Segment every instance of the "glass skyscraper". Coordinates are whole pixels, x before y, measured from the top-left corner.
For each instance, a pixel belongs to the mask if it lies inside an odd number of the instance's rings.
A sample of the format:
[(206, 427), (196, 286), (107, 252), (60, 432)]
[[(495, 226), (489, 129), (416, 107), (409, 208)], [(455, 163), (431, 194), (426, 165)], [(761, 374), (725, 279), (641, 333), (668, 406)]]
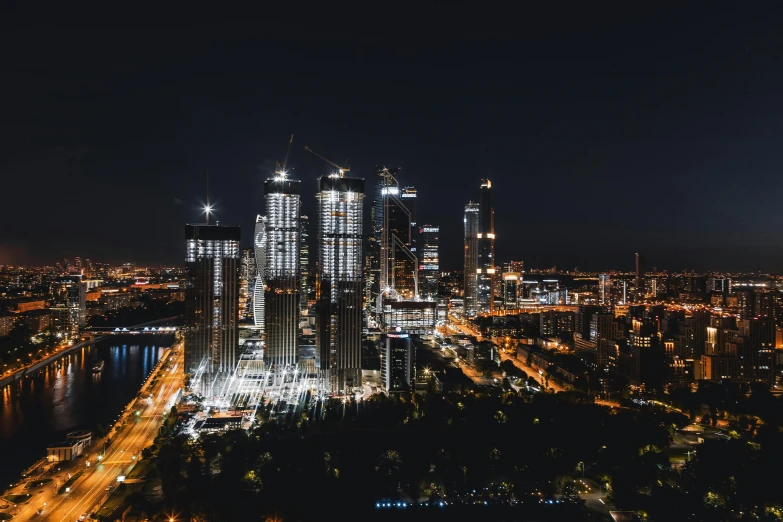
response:
[(465, 204), (464, 213), (464, 287), (464, 313), (468, 316), (472, 316), (476, 315), (478, 309), (477, 290), (477, 278), (478, 256), (479, 205), (472, 202)]
[(203, 372), (201, 380), (203, 394), (213, 396), (218, 390), (212, 387), (218, 385), (235, 369), (238, 359), (238, 341), (240, 253), (239, 249), (240, 227), (233, 227), (197, 224), (185, 226), (186, 250), (186, 280), (184, 361), (186, 373)]
[(420, 295), (425, 298), (430, 299), (436, 299), (438, 291), (439, 255), (439, 227), (430, 224), (426, 224), (419, 228), (419, 234), (420, 243), (418, 256), (420, 261), (419, 269), (420, 289)]
[(301, 181), (288, 179), (284, 176), (278, 176), (265, 182), (266, 213), (265, 218), (266, 244), (264, 276), (265, 290), (265, 308), (264, 312), (265, 344), (264, 358), (266, 364), (272, 364), (274, 369), (282, 369), (296, 364), (298, 357), (298, 326), (300, 311), (300, 274), (299, 270), (300, 252), (300, 227), (301, 203), (300, 199)]
[(362, 282), (363, 267), (362, 242), (364, 180), (331, 175), (322, 177), (318, 180), (317, 209), (318, 273), (316, 289), (316, 363), (322, 388), (339, 393), (350, 393), (352, 389), (361, 386)]
[(492, 313), (494, 306), (495, 259), (494, 252), (495, 235), (494, 230), (494, 210), (492, 206), (492, 185), (490, 180), (484, 178), (481, 182), (479, 195), (478, 232), (478, 265), (476, 270), (477, 276), (477, 299), (478, 311), (484, 313)]
[(266, 226), (265, 219), (262, 215), (257, 215), (254, 233), (254, 246), (255, 256), (256, 278), (254, 287), (253, 306), (253, 320), (255, 327), (259, 330), (258, 334), (262, 339), (264, 334), (265, 284), (264, 272), (266, 264)]

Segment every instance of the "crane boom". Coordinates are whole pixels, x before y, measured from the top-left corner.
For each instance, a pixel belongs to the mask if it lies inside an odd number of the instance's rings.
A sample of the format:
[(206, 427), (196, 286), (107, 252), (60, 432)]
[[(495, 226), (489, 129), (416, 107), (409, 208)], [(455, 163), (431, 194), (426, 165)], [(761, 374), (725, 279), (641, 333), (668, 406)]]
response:
[(286, 155), (284, 159), (284, 161), (282, 165), (282, 169), (284, 172), (290, 155), (294, 134), (292, 133), (290, 137), (289, 144)]
[(341, 176), (345, 172), (350, 171), (350, 168), (346, 162), (346, 166), (341, 166), (332, 161), (328, 159), (306, 146), (304, 148), (311, 153), (329, 164), (337, 169)]

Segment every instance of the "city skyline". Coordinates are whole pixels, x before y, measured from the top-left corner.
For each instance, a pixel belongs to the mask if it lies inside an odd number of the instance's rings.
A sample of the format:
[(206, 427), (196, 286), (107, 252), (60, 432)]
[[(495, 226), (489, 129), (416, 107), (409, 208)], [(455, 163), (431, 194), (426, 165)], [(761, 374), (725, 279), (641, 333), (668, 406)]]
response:
[[(0, 264), (42, 263), (57, 257), (78, 255), (111, 261), (135, 259), (142, 263), (173, 263), (181, 257), (180, 223), (197, 219), (209, 169), (217, 219), (246, 229), (242, 246), (250, 246), (252, 219), (243, 209), (263, 207), (263, 183), (283, 154), (288, 134), (296, 133), (290, 163), (308, 196), (303, 198), (303, 214), (314, 215), (316, 182), (325, 166), (302, 150), (306, 144), (338, 161), (351, 157), (352, 175), (370, 181), (376, 165), (401, 166), (400, 179), (419, 189), (418, 222), (440, 224), (441, 266), (449, 270), (461, 266), (461, 211), (478, 179), (489, 178), (496, 184), (497, 258), (526, 260), (529, 266), (579, 267), (598, 270), (629, 265), (626, 252), (645, 251), (650, 267), (773, 271), (783, 264), (783, 248), (771, 242), (781, 221), (772, 189), (781, 166), (777, 151), (780, 71), (776, 17), (758, 11), (721, 12), (680, 7), (674, 18), (665, 9), (627, 24), (620, 13), (551, 23), (547, 17), (523, 31), (493, 26), (497, 33), (449, 34), (448, 45), (434, 43), (445, 28), (426, 24), (428, 9), (404, 43), (397, 40), (356, 47), (367, 29), (360, 25), (354, 38), (294, 24), (259, 32), (252, 23), (144, 31), (143, 40), (133, 27), (51, 32), (46, 38), (21, 47), (9, 61), (9, 76), (2, 87), (10, 103), (0, 133), (0, 165), (9, 193), (36, 195), (36, 211), (31, 213), (24, 198), (8, 198), (0, 215), (10, 225), (0, 235)], [(64, 201), (82, 202), (86, 211), (83, 228), (49, 216), (69, 210)], [(351, 79), (347, 86), (311, 81), (332, 75), (343, 70)], [(2, 36), (9, 42), (27, 40), (28, 26), (20, 25)], [(733, 190), (734, 184), (749, 178), (757, 184), (752, 190)], [(276, 45), (281, 35), (289, 45)]]

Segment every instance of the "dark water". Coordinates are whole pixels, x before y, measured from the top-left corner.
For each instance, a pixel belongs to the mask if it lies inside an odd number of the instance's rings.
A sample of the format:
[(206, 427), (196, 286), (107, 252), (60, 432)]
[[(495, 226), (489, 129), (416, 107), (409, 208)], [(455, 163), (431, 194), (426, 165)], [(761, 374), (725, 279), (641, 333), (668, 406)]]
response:
[[(131, 336), (127, 337), (111, 337), (76, 351), (23, 380), (0, 389), (0, 485), (15, 481), (21, 472), (38, 459), (46, 455), (46, 445), (64, 440), (66, 433), (76, 428), (92, 429), (97, 425), (109, 426), (134, 397), (172, 339), (167, 336)], [(100, 358), (106, 362), (102, 373), (92, 373), (92, 366)]]

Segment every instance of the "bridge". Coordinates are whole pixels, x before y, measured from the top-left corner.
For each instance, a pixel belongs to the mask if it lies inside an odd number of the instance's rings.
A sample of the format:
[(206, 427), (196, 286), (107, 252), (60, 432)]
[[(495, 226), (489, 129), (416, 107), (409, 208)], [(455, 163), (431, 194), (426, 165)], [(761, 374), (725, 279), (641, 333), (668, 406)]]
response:
[(151, 334), (173, 334), (182, 329), (184, 327), (178, 326), (134, 326), (130, 327), (91, 327), (84, 330), (83, 333), (89, 333), (99, 335), (118, 335)]

